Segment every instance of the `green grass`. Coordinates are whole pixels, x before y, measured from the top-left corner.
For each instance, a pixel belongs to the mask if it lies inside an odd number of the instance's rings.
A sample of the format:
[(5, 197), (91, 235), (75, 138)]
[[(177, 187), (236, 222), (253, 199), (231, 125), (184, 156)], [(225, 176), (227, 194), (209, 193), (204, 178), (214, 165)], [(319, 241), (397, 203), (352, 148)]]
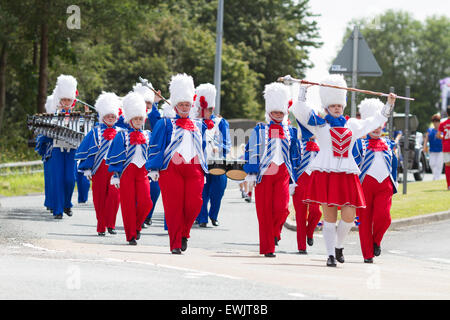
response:
[(398, 193), (393, 196), (391, 215), (392, 219), (397, 219), (450, 210), (450, 192), (447, 188), (445, 180), (436, 180), (438, 181), (416, 182), (407, 184), (407, 194), (403, 196), (403, 188), (402, 184), (399, 184)]
[(31, 193), (44, 193), (44, 175), (42, 171), (37, 173), (29, 174), (23, 174), (4, 176), (0, 176), (0, 195), (5, 196), (14, 196), (25, 195)]
[[(445, 180), (436, 180), (438, 181), (416, 182), (407, 184), (407, 194), (403, 196), (403, 185), (399, 183), (398, 193), (393, 196), (391, 211), (391, 216), (392, 220), (428, 214), (450, 210), (450, 191), (447, 190)], [(295, 220), (295, 211), (291, 201), (289, 208), (290, 213), (289, 217)]]

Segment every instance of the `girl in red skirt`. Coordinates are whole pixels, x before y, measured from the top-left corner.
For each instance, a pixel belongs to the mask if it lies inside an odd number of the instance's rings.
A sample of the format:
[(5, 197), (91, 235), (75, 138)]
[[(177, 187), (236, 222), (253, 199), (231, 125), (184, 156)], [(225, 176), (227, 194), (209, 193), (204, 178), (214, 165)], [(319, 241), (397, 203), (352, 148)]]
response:
[[(343, 246), (345, 238), (352, 226), (356, 213), (356, 208), (365, 208), (366, 205), (362, 188), (358, 177), (360, 171), (352, 155), (352, 149), (356, 140), (362, 137), (385, 123), (393, 109), (395, 98), (395, 94), (390, 94), (387, 104), (374, 116), (364, 120), (352, 118), (348, 120), (343, 116), (344, 109), (346, 105), (346, 90), (320, 86), (320, 93), (321, 102), (326, 114), (324, 118), (319, 117), (311, 107), (306, 104), (306, 87), (300, 88), (298, 101), (292, 106), (292, 111), (298, 121), (316, 136), (320, 150), (308, 169), (311, 173), (304, 197), (306, 203), (318, 203), (322, 205), (324, 219), (323, 234), (328, 255), (327, 266), (335, 267), (337, 259), (340, 263), (344, 263)], [(346, 83), (342, 75), (329, 75), (321, 83), (346, 87)], [(338, 209), (339, 205), (341, 209), (341, 219), (336, 228)]]

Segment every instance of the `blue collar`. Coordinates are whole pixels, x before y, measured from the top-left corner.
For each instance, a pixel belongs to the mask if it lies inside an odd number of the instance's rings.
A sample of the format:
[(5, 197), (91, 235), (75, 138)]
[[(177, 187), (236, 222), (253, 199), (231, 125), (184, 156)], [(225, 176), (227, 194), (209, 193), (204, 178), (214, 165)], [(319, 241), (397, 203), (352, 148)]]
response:
[(344, 116), (340, 116), (336, 118), (328, 114), (328, 115), (325, 116), (325, 120), (329, 123), (331, 127), (344, 127), (347, 121)]

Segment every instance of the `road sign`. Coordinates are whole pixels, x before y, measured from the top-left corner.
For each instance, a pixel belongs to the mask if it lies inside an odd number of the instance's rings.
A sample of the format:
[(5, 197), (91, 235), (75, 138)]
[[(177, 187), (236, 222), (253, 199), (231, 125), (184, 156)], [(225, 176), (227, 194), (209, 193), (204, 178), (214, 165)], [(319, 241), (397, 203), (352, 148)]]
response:
[[(352, 76), (352, 87), (356, 88), (358, 75), (363, 76), (382, 76), (382, 71), (377, 62), (361, 33), (359, 31), (357, 26), (355, 26), (352, 34), (346, 42), (336, 58), (333, 62), (328, 73), (351, 74)], [(351, 97), (351, 117), (356, 117), (356, 96), (355, 92), (352, 92)]]
[[(368, 45), (361, 33), (356, 29), (357, 37), (357, 74), (360, 76), (382, 76), (382, 71)], [(353, 32), (332, 64), (329, 71), (330, 73), (351, 74), (353, 73), (353, 55), (355, 32)]]

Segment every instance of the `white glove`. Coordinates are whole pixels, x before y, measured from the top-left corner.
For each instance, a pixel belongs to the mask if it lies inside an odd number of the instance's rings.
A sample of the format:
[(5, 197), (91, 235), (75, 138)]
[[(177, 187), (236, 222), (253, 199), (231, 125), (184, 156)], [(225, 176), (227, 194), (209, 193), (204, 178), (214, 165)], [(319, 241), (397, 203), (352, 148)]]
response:
[(120, 186), (120, 178), (116, 177), (117, 176), (112, 176), (110, 182), (110, 184), (116, 186), (114, 187), (119, 188)]
[(84, 176), (90, 180), (92, 180), (92, 171), (90, 170), (85, 170), (83, 174), (84, 174)]
[(245, 176), (245, 180), (248, 184), (248, 187), (251, 188), (255, 186), (256, 182), (257, 175), (255, 174), (247, 174), (246, 178)]
[(307, 101), (306, 100), (307, 88), (306, 86), (300, 86), (299, 91), (298, 97), (298, 101), (303, 102)]
[(296, 187), (297, 187), (297, 184), (293, 183), (291, 184), (289, 184), (289, 193), (291, 196), (294, 195)]
[(159, 177), (159, 171), (150, 171), (147, 176), (153, 181), (155, 182), (158, 181)]

